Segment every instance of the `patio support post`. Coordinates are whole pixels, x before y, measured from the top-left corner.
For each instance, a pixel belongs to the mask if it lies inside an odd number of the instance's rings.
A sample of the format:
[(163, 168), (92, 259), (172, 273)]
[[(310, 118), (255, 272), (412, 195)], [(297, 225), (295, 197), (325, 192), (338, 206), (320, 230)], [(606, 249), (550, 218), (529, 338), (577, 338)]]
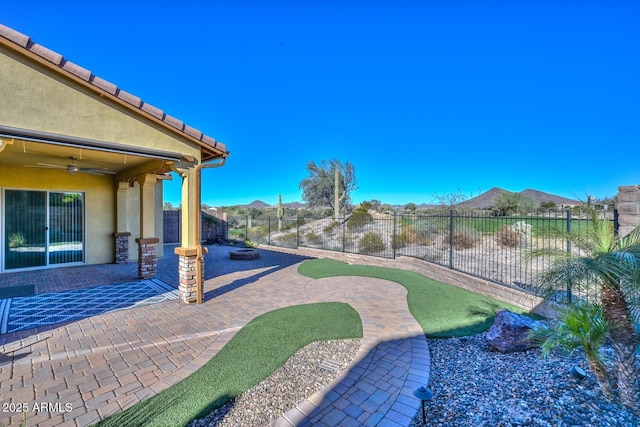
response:
[(200, 219), (197, 211), (196, 174), (195, 168), (180, 169), (182, 180), (181, 211), (181, 247), (176, 248), (174, 251), (178, 256), (179, 260), (178, 268), (179, 280), (179, 292), (182, 303), (197, 303), (197, 271), (196, 266), (197, 254), (197, 246), (201, 238), (197, 232), (197, 224)]
[(137, 177), (140, 188), (140, 238), (136, 239), (138, 246), (138, 274), (140, 278), (148, 278), (155, 277), (157, 270), (157, 246), (159, 239), (154, 237), (155, 231), (155, 214), (154, 210), (155, 204), (155, 186), (157, 178), (155, 174), (144, 174)]
[(129, 187), (129, 183), (125, 181), (117, 182), (116, 193), (116, 232), (114, 233), (115, 243), (115, 263), (120, 264), (127, 263), (129, 259), (129, 238), (131, 234), (128, 230), (129, 229), (127, 221), (127, 192)]

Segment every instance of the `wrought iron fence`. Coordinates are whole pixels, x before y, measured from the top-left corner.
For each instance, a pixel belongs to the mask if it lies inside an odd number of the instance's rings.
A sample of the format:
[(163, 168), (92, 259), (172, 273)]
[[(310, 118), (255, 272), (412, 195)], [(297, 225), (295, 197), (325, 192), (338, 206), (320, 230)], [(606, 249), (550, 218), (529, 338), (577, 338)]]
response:
[[(229, 217), (229, 233), (258, 243), (290, 248), (305, 247), (390, 258), (401, 256), (414, 257), (533, 294), (542, 294), (542, 289), (536, 280), (540, 273), (549, 267), (552, 261), (551, 254), (532, 256), (541, 249), (551, 249), (569, 252), (576, 251), (567, 240), (553, 231), (568, 231), (585, 235), (590, 222), (586, 216), (576, 216), (569, 210), (562, 212), (554, 211), (543, 213), (518, 216), (493, 216), (483, 212), (449, 210), (418, 215), (394, 214), (368, 214), (339, 218), (282, 218), (252, 219), (248, 217)], [(556, 291), (555, 298), (565, 300), (579, 297), (593, 302), (599, 298), (598, 289), (592, 286), (585, 289), (573, 289), (568, 285)]]

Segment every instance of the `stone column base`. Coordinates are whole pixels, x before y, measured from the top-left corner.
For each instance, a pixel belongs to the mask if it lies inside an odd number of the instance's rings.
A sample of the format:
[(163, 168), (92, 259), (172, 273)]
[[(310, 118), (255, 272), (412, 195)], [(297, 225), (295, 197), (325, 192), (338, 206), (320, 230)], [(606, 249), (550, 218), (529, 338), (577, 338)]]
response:
[(156, 246), (160, 239), (157, 238), (139, 238), (135, 240), (138, 244), (138, 277), (144, 279), (155, 277), (157, 272), (157, 257)]
[(129, 248), (129, 236), (132, 234), (129, 232), (114, 232), (115, 242), (115, 264), (122, 264), (127, 263), (129, 258), (129, 254), (128, 250)]
[[(179, 292), (181, 301), (185, 303), (197, 303), (197, 287), (196, 268), (197, 248), (191, 248), (177, 247), (173, 252), (179, 256)], [(201, 271), (204, 272), (204, 256), (201, 260)], [(203, 248), (203, 255), (208, 252), (206, 248)], [(202, 285), (204, 282), (204, 276), (201, 281)], [(203, 288), (200, 292), (204, 293)]]

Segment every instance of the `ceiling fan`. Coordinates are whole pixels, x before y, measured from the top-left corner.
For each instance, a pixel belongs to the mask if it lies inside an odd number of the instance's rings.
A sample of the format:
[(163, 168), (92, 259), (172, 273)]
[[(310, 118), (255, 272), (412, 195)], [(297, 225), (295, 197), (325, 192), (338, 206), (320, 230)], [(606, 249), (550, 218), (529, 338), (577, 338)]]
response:
[(58, 169), (66, 169), (68, 173), (72, 174), (78, 172), (88, 173), (101, 176), (105, 174), (117, 174), (117, 172), (107, 170), (106, 168), (82, 168), (78, 166), (75, 162), (77, 158), (73, 156), (69, 156), (71, 163), (65, 166), (58, 165), (46, 163), (38, 163), (35, 165), (24, 165), (27, 167), (45, 168)]

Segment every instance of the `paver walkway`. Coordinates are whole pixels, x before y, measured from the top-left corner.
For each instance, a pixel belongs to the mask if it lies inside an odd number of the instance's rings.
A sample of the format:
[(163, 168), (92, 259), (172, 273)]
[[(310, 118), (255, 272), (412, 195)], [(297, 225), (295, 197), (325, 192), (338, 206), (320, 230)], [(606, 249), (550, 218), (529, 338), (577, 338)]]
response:
[[(0, 423), (18, 425), (23, 415), (10, 410), (27, 409), (28, 426), (87, 426), (163, 390), (194, 372), (220, 350), (242, 326), (260, 314), (285, 306), (328, 301), (348, 302), (357, 310), (363, 322), (364, 336), (360, 350), (350, 367), (334, 382), (273, 423), (277, 425), (352, 425), (407, 426), (419, 408), (419, 401), (412, 396), (413, 389), (428, 382), (429, 354), (422, 330), (407, 310), (406, 289), (393, 282), (361, 277), (338, 277), (315, 280), (299, 275), (290, 255), (264, 251), (268, 266), (224, 274), (206, 281), (204, 305), (186, 305), (172, 301), (99, 315), (37, 333), (26, 331), (3, 335), (0, 347), (0, 405), (9, 411), (0, 412)], [(214, 254), (207, 257), (207, 262), (230, 262)]]

